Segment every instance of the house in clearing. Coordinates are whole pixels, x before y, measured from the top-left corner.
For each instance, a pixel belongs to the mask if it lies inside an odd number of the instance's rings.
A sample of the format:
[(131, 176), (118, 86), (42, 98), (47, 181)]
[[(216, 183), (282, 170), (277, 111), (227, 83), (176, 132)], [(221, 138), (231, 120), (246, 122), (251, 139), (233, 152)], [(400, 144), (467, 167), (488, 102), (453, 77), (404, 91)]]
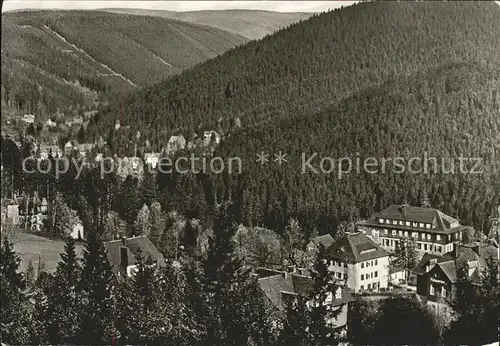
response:
[(109, 241), (104, 244), (107, 251), (107, 255), (109, 262), (112, 266), (112, 270), (118, 279), (121, 279), (132, 276), (136, 270), (137, 266), (137, 257), (140, 252), (146, 264), (157, 267), (157, 268), (165, 265), (165, 260), (163, 256), (147, 236), (142, 236), (127, 238), (124, 237), (120, 239)]

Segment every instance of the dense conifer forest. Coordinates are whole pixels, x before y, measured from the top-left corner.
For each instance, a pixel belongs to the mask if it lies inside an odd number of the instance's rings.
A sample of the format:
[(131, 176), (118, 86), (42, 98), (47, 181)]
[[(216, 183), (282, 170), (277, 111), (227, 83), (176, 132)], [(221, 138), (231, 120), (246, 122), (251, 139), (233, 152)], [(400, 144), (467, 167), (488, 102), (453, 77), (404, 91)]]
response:
[[(404, 76), (455, 63), (469, 63), (483, 67), (499, 66), (500, 41), (496, 24), (500, 19), (500, 8), (494, 2), (411, 2), (405, 3), (369, 2), (313, 16), (308, 20), (291, 26), (263, 39), (229, 51), (223, 55), (132, 96), (129, 101), (112, 104), (108, 111), (102, 112), (89, 127), (87, 135), (90, 139), (99, 137), (103, 129), (111, 128), (117, 119), (129, 126), (131, 135), (141, 130), (144, 140), (148, 139), (154, 149), (161, 149), (173, 132), (181, 132), (188, 136), (200, 127), (214, 128), (221, 117), (225, 128), (230, 128), (232, 119), (239, 116), (243, 125), (250, 127), (264, 123), (274, 127), (273, 121), (299, 114), (313, 115), (319, 110), (363, 90)], [(130, 140), (125, 132), (117, 141), (119, 148)]]

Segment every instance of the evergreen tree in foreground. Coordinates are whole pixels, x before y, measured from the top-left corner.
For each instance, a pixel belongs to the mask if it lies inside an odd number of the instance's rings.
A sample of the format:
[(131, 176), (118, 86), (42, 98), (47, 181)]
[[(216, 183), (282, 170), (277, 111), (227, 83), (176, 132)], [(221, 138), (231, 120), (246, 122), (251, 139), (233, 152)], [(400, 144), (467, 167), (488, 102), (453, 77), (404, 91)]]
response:
[(87, 237), (83, 254), (83, 263), (82, 274), (80, 282), (80, 288), (82, 291), (81, 298), (82, 304), (80, 309), (82, 316), (80, 332), (79, 343), (95, 345), (109, 343), (112, 337), (113, 331), (113, 318), (114, 312), (112, 291), (114, 279), (111, 266), (108, 261), (105, 248), (95, 228), (89, 232), (85, 232)]
[(47, 310), (47, 330), (49, 341), (54, 344), (67, 343), (72, 342), (77, 334), (80, 323), (80, 310), (79, 301), (81, 298), (81, 289), (79, 282), (81, 275), (81, 268), (76, 254), (74, 238), (68, 237), (65, 246), (65, 252), (61, 254), (61, 258), (51, 283), (49, 292), (47, 292), (49, 300)]
[(13, 249), (13, 245), (5, 236), (0, 248), (0, 292), (1, 314), (1, 338), (4, 343), (20, 343), (22, 336), (23, 307), (23, 303), (25, 299), (23, 292), (25, 288), (25, 283), (22, 275), (19, 270), (20, 259)]

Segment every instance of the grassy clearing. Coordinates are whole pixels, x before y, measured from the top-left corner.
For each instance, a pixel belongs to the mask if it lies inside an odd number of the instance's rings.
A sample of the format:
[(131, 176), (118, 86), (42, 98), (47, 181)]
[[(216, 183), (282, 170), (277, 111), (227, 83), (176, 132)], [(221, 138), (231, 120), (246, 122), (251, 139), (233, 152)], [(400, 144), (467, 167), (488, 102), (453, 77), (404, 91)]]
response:
[[(52, 240), (32, 234), (20, 232), (18, 232), (13, 235), (12, 240), (14, 244), (14, 248), (21, 258), (21, 270), (24, 271), (28, 267), (30, 260), (31, 260), (36, 270), (38, 268), (39, 262), (43, 269), (48, 272), (52, 272), (55, 270), (60, 259), (60, 254), (64, 252), (65, 241), (59, 240)], [(83, 248), (83, 244), (77, 244), (76, 247), (77, 254), (81, 255)]]

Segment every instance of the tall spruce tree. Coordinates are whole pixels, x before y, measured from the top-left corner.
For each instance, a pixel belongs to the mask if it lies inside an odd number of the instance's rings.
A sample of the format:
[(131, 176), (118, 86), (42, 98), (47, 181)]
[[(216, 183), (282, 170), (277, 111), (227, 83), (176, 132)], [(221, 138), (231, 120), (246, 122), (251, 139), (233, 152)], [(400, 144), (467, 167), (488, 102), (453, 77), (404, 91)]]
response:
[(209, 241), (209, 247), (207, 256), (203, 263), (203, 275), (201, 281), (203, 319), (206, 319), (205, 338), (204, 343), (221, 345), (236, 344), (246, 344), (252, 337), (252, 332), (248, 318), (255, 312), (246, 308), (246, 301), (251, 282), (248, 270), (243, 267), (243, 262), (234, 254), (233, 242), (232, 238), (235, 232), (234, 218), (236, 209), (234, 204), (227, 202), (220, 208), (219, 214), (214, 223), (214, 236)]
[(1, 316), (1, 337), (3, 342), (16, 344), (21, 342), (23, 333), (21, 330), (23, 318), (25, 311), (23, 304), (25, 298), (23, 291), (25, 288), (25, 283), (22, 275), (19, 271), (20, 260), (18, 256), (14, 251), (12, 243), (5, 237), (3, 240), (0, 251), (0, 299), (2, 311)]
[(59, 262), (48, 292), (47, 323), (47, 332), (50, 343), (57, 344), (74, 342), (81, 322), (79, 301), (82, 293), (79, 283), (81, 275), (81, 267), (75, 249), (75, 242), (73, 238), (68, 237), (65, 246), (65, 252), (61, 254), (61, 259)]
[(111, 266), (108, 261), (105, 248), (96, 229), (94, 229), (89, 232), (85, 232), (87, 237), (83, 254), (83, 264), (82, 273), (80, 281), (80, 288), (82, 291), (82, 299), (81, 312), (82, 316), (80, 334), (78, 341), (83, 343), (96, 345), (110, 342), (113, 334), (113, 319), (114, 313), (113, 298), (112, 294), (114, 278)]

